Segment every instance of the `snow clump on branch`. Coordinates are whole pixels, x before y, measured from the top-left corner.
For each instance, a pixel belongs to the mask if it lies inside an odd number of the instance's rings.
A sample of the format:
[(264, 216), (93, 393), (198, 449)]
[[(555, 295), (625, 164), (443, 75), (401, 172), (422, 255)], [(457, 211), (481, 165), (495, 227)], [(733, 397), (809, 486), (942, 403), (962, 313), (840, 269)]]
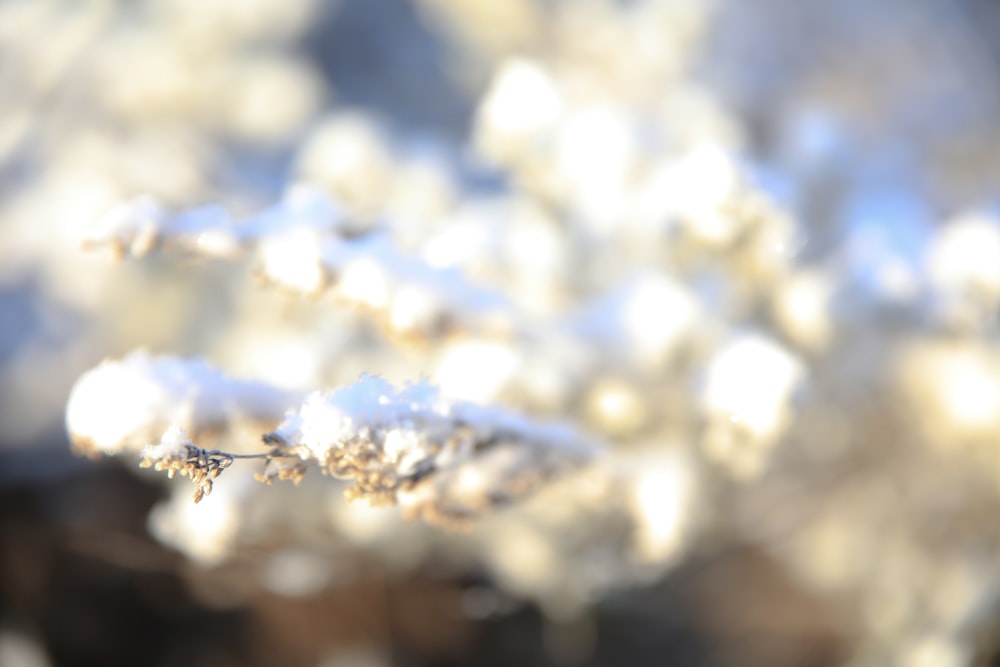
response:
[[(564, 425), (535, 423), (526, 418), (497, 408), (447, 399), (430, 383), (420, 382), (397, 388), (380, 377), (364, 375), (354, 384), (331, 392), (310, 394), (298, 411), (290, 413), (277, 429), (263, 438), (278, 450), (289, 448), (303, 461), (319, 464), (327, 474), (354, 481), (346, 493), (350, 499), (363, 498), (376, 505), (401, 505), (409, 515), (440, 523), (457, 523), (527, 495), (549, 481), (578, 468), (596, 458), (600, 447)], [(273, 458), (264, 478), (279, 476), (285, 459)]]

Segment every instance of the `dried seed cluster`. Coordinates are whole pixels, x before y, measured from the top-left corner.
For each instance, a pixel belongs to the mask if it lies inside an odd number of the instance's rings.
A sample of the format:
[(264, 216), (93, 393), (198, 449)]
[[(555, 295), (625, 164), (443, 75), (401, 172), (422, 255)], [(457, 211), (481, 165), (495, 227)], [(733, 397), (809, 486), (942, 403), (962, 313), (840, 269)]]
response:
[(152, 468), (157, 471), (166, 471), (169, 478), (173, 478), (175, 474), (188, 477), (197, 487), (194, 496), (195, 504), (211, 493), (215, 479), (234, 462), (234, 455), (217, 450), (208, 450), (198, 447), (187, 439), (182, 430), (175, 426), (169, 429), (159, 444), (144, 448), (139, 466), (143, 468)]

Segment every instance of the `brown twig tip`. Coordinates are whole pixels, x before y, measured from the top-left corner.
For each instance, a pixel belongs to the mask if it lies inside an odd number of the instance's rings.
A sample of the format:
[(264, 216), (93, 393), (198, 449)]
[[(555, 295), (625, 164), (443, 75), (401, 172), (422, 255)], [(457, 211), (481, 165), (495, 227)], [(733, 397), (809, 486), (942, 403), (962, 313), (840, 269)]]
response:
[(163, 436), (158, 444), (147, 446), (143, 451), (139, 466), (143, 468), (152, 468), (157, 471), (166, 471), (169, 478), (173, 478), (177, 474), (188, 477), (197, 487), (194, 496), (194, 502), (198, 503), (212, 491), (215, 479), (234, 462), (235, 455), (217, 450), (207, 450), (199, 447), (187, 439), (185, 432), (180, 427), (171, 426)]

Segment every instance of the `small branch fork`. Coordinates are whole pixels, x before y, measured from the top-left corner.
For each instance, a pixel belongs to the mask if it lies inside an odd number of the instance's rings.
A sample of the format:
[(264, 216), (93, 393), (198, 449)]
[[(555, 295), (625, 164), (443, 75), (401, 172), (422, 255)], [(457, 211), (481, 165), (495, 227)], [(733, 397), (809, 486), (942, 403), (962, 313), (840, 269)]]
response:
[(267, 469), (275, 459), (298, 458), (295, 454), (285, 451), (278, 447), (274, 447), (267, 452), (256, 454), (236, 454), (216, 449), (207, 450), (189, 442), (184, 445), (183, 454), (156, 459), (145, 456), (138, 465), (143, 468), (152, 468), (157, 471), (166, 471), (169, 478), (173, 478), (177, 474), (190, 477), (192, 482), (198, 487), (194, 495), (194, 502), (198, 503), (212, 491), (215, 479), (237, 459), (264, 459), (266, 468), (264, 473), (258, 473), (257, 478), (268, 483), (273, 478), (292, 479), (298, 483), (305, 474), (305, 464), (282, 467), (275, 472), (268, 472)]

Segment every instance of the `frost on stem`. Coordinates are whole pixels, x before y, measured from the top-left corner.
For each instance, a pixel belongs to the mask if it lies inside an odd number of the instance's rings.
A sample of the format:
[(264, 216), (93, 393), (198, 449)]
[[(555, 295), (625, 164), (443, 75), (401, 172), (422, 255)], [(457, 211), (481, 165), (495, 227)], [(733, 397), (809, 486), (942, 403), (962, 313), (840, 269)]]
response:
[[(422, 381), (397, 388), (381, 378), (364, 375), (355, 384), (332, 392), (311, 394), (297, 412), (291, 412), (277, 430), (264, 436), (264, 442), (297, 455), (302, 461), (318, 463), (329, 475), (354, 481), (345, 494), (351, 499), (363, 498), (375, 505), (400, 505), (410, 514), (436, 523), (457, 524), (529, 494), (548, 481), (586, 464), (596, 456), (599, 448), (566, 426), (537, 424), (497, 408), (445, 399), (436, 388)], [(280, 465), (265, 472), (264, 478), (280, 476)]]

